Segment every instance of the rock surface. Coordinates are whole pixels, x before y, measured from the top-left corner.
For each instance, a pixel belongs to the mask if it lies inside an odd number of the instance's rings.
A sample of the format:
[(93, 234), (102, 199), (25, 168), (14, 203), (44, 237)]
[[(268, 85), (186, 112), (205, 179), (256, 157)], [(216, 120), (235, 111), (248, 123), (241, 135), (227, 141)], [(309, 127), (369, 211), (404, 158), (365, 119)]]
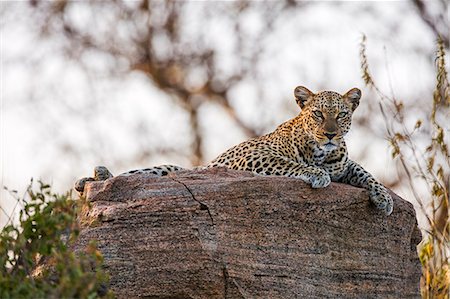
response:
[(104, 182), (89, 182), (85, 188), (90, 206), (80, 217), (83, 227), (75, 248), (80, 250), (92, 239), (96, 239), (105, 259), (105, 266), (111, 277), (110, 286), (119, 298), (326, 298), (419, 298), (420, 265), (416, 253), (416, 246), (420, 240), (414, 210), (411, 204), (394, 195), (394, 212), (389, 218), (370, 205), (367, 191), (335, 182), (325, 189), (313, 189), (299, 180), (281, 177), (258, 177), (248, 173), (217, 168), (207, 170), (178, 172), (165, 177), (138, 175), (114, 178)]

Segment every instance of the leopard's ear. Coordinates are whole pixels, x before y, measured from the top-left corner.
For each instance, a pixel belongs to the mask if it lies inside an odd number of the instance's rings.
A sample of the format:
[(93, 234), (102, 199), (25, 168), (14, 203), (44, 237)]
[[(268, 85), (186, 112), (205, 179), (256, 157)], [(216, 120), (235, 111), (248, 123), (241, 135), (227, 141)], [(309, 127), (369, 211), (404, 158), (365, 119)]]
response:
[(345, 100), (349, 103), (353, 111), (358, 107), (360, 98), (361, 98), (361, 90), (357, 88), (353, 88), (350, 90), (343, 96)]
[(308, 99), (314, 95), (310, 90), (305, 87), (301, 86), (297, 86), (294, 91), (294, 95), (296, 99), (297, 104), (302, 108), (306, 105), (305, 104), (308, 100)]

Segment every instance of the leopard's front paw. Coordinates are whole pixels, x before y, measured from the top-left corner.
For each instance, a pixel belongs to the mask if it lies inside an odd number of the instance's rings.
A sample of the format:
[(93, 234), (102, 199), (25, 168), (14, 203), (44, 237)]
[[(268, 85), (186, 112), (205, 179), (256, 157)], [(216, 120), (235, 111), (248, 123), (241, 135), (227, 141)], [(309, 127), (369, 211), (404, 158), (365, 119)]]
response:
[(392, 213), (393, 209), (393, 200), (387, 189), (381, 186), (375, 186), (370, 192), (370, 200), (374, 203), (377, 208), (382, 210), (384, 211), (386, 215), (390, 215)]
[(322, 188), (326, 187), (331, 183), (331, 179), (328, 173), (322, 169), (316, 168), (316, 169), (308, 171), (307, 171), (306, 175), (310, 183), (312, 188)]

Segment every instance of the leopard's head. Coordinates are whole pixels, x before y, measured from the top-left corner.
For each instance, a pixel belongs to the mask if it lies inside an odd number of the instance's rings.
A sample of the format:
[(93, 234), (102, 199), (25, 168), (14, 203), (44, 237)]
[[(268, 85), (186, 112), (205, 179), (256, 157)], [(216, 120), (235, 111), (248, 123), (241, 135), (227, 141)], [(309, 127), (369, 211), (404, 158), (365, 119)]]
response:
[(331, 150), (337, 147), (343, 139), (344, 135), (349, 131), (351, 124), (351, 117), (358, 105), (361, 97), (361, 91), (355, 87), (343, 95), (332, 91), (323, 91), (315, 94), (303, 86), (299, 86), (295, 88), (294, 93), (297, 103), (302, 109), (300, 116), (305, 131), (316, 141), (320, 148), (327, 150)]

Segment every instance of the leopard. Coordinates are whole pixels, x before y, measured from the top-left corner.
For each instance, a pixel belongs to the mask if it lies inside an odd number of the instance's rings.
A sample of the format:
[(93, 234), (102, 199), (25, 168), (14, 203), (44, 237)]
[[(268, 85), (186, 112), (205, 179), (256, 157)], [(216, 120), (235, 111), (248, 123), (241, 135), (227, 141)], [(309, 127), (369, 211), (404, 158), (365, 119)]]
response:
[[(343, 95), (333, 91), (322, 91), (314, 93), (304, 86), (297, 86), (294, 90), (294, 97), (297, 104), (300, 108), (300, 113), (295, 117), (281, 124), (271, 133), (250, 139), (228, 149), (202, 168), (221, 167), (235, 170), (248, 171), (259, 176), (281, 176), (299, 179), (309, 184), (313, 188), (326, 188), (333, 182), (343, 183), (368, 190), (369, 200), (377, 208), (387, 215), (391, 214), (393, 210), (393, 199), (386, 187), (377, 180), (359, 164), (348, 157), (348, 152), (344, 138), (351, 128), (352, 116), (359, 105), (362, 93), (360, 89), (354, 87)], [(129, 171), (120, 175), (125, 176), (145, 173), (163, 177), (171, 173), (186, 169), (175, 165), (162, 165), (154, 167)], [(94, 170), (94, 176), (80, 179), (75, 184), (75, 190), (82, 194), (86, 182), (106, 180), (113, 177), (112, 173), (104, 166), (97, 166)]]

